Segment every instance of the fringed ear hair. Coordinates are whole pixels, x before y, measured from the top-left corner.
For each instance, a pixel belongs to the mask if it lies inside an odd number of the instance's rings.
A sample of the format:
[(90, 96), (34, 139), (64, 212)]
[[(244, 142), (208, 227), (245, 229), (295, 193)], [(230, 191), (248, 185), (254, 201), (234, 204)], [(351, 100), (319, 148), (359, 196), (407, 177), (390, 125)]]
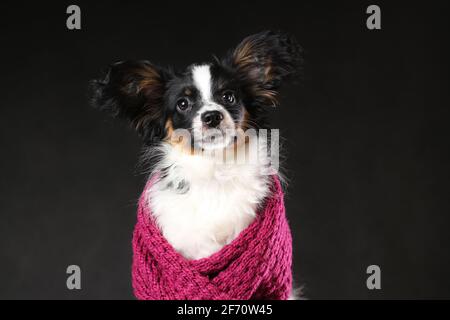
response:
[(143, 138), (146, 143), (150, 144), (164, 137), (165, 131), (164, 124), (163, 99), (166, 88), (166, 84), (170, 77), (168, 72), (157, 67), (146, 61), (127, 61), (116, 63), (110, 66), (108, 71), (103, 78), (91, 81), (91, 104), (98, 109), (106, 111), (110, 113), (114, 116), (128, 119), (134, 128)]
[(245, 38), (228, 56), (225, 63), (236, 71), (246, 85), (258, 104), (263, 105), (275, 106), (278, 105), (277, 97), (277, 92), (283, 80), (299, 73), (302, 61), (302, 51), (300, 46), (292, 36), (286, 34), (269, 31), (265, 31)]

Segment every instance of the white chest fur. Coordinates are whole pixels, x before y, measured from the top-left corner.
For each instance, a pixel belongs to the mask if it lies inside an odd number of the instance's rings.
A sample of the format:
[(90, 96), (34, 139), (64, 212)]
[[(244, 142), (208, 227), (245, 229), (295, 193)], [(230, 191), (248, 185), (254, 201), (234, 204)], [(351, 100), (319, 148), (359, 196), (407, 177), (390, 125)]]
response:
[(254, 220), (257, 211), (267, 194), (269, 177), (264, 170), (264, 163), (256, 164), (218, 163), (212, 159), (204, 156), (187, 154), (168, 145), (162, 147), (164, 156), (158, 165), (159, 169), (166, 168), (164, 177), (154, 184), (147, 196), (155, 219), (163, 235), (176, 250), (188, 259), (198, 259), (206, 257), (218, 251), (225, 245), (229, 243)]

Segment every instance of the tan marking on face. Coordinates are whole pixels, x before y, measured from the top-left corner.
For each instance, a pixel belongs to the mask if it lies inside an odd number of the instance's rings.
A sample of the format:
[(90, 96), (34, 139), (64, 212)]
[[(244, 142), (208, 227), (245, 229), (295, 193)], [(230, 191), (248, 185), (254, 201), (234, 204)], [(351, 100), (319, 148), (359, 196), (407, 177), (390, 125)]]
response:
[(173, 128), (173, 124), (172, 119), (168, 119), (165, 126), (166, 130), (166, 134), (165, 141), (171, 145), (184, 153), (190, 154), (194, 154), (194, 150), (193, 149), (190, 141), (183, 141), (183, 137), (175, 137), (174, 133), (175, 129)]
[(173, 127), (172, 119), (169, 118), (166, 122), (165, 127), (166, 131), (166, 135), (165, 139), (170, 143), (172, 143), (172, 138), (174, 130)]
[(247, 110), (244, 107), (244, 114), (242, 119), (237, 126), (237, 129), (239, 129), (239, 128), (245, 131), (246, 130), (250, 128), (249, 118), (250, 116)]

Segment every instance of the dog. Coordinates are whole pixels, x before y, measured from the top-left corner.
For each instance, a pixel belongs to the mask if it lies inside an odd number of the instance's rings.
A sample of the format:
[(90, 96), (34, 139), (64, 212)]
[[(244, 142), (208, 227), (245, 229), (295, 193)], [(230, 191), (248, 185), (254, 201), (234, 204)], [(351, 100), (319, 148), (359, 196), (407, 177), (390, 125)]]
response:
[[(212, 62), (190, 65), (182, 73), (155, 65), (147, 61), (125, 61), (112, 64), (104, 77), (91, 81), (92, 103), (94, 107), (108, 112), (114, 116), (128, 120), (144, 142), (144, 158), (152, 163), (150, 179), (156, 179), (148, 195), (155, 221), (166, 239), (185, 258), (195, 260), (210, 256), (232, 241), (254, 220), (270, 189), (271, 174), (274, 174), (269, 154), (255, 139), (240, 139), (249, 130), (269, 129), (267, 118), (268, 109), (279, 105), (277, 97), (282, 83), (298, 75), (302, 60), (302, 51), (296, 40), (291, 36), (281, 32), (265, 31), (246, 38), (222, 58), (213, 57)], [(237, 163), (236, 157), (254, 152), (259, 154), (257, 160)], [(233, 151), (233, 157), (216, 156), (225, 151)]]

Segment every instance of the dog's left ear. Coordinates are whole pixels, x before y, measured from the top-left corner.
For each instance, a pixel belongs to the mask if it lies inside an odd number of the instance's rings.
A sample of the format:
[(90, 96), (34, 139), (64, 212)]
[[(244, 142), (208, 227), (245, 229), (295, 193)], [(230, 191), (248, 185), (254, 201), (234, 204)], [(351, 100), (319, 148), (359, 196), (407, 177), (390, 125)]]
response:
[(277, 92), (283, 80), (298, 74), (300, 70), (302, 62), (302, 49), (294, 38), (287, 34), (270, 31), (266, 31), (246, 37), (228, 56), (225, 63), (230, 67), (234, 69), (255, 99), (260, 105), (268, 105), (274, 106), (278, 105), (277, 97)]

